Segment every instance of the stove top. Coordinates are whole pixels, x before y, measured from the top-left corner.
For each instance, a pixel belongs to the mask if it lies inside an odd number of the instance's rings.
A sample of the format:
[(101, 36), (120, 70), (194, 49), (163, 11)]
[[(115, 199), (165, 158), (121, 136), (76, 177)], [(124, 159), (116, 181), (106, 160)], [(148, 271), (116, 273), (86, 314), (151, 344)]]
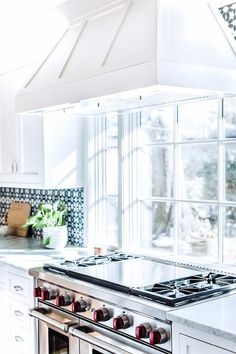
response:
[(186, 267), (181, 267), (177, 265), (163, 263), (124, 253), (118, 252), (109, 254), (85, 257), (74, 260), (64, 260), (50, 264), (45, 264), (44, 268), (51, 271), (61, 273), (73, 278), (81, 280), (125, 293), (141, 297), (170, 306), (179, 306), (194, 301), (205, 299), (212, 296), (220, 295), (236, 288), (236, 277), (218, 273), (211, 272), (205, 273), (199, 273), (199, 270), (190, 269)]
[(208, 298), (208, 297), (220, 295), (229, 291), (236, 288), (236, 277), (215, 273), (210, 272), (206, 275), (200, 274), (193, 276), (176, 279), (164, 282), (156, 283), (152, 285), (129, 290), (131, 294), (154, 300), (161, 303), (171, 306), (176, 306), (191, 302)]

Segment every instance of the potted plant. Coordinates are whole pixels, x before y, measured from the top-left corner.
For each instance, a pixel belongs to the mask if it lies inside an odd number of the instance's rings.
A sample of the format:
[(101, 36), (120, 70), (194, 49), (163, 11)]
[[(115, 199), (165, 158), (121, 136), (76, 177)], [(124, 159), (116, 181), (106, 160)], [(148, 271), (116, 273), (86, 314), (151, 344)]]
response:
[(58, 201), (52, 204), (43, 203), (39, 204), (37, 212), (33, 215), (29, 217), (25, 225), (26, 226), (30, 226), (36, 229), (43, 229), (43, 245), (48, 248), (63, 249), (67, 243), (67, 230), (66, 221), (67, 211), (67, 207), (65, 203), (60, 201)]

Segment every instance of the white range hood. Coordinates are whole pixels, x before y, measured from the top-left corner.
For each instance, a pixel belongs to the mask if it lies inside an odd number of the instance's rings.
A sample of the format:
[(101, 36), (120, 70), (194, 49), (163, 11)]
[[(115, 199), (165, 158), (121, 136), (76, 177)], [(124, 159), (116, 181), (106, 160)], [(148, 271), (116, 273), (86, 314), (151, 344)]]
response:
[[(70, 103), (123, 91), (155, 85), (160, 89), (162, 85), (168, 85), (226, 91), (236, 91), (236, 60), (235, 55), (220, 28), (205, 0), (148, 0), (68, 0), (61, 3), (57, 9), (68, 21), (68, 27), (42, 62), (32, 73), (16, 97), (16, 108), (18, 112), (34, 110), (66, 103)], [(183, 27), (190, 10), (191, 16), (195, 16), (192, 20), (195, 25), (197, 20), (200, 26), (211, 26), (211, 30), (207, 33), (201, 29), (200, 33), (196, 34), (191, 48), (185, 48), (182, 57), (180, 53), (185, 44), (187, 28)], [(217, 53), (217, 43), (212, 41), (213, 32), (217, 37), (219, 47), (220, 59), (222, 47), (226, 54), (226, 62), (220, 61), (215, 57)], [(208, 56), (206, 43), (211, 43)], [(196, 48), (202, 51), (196, 56)], [(227, 65), (230, 56), (230, 71)], [(213, 49), (214, 58), (210, 58)], [(180, 43), (175, 43), (176, 38)], [(196, 16), (200, 16), (196, 21)]]

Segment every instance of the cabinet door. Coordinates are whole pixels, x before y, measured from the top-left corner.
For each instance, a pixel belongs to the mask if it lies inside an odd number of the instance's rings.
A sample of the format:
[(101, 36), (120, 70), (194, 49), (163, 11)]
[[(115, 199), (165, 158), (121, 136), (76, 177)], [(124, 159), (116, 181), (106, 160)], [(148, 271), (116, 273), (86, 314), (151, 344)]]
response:
[(0, 106), (0, 181), (13, 182), (16, 180), (16, 154), (18, 142), (18, 136), (15, 124), (16, 120), (14, 109), (14, 99), (13, 93), (10, 87), (6, 85), (2, 85), (0, 88), (1, 101)]
[(211, 344), (206, 343), (188, 336), (180, 334), (180, 351), (178, 351), (182, 354), (229, 354), (236, 353), (221, 348)]
[(43, 121), (41, 115), (37, 114), (26, 114), (22, 115), (16, 115), (17, 122), (16, 123), (17, 129), (19, 136), (19, 143), (16, 160), (17, 162), (16, 169), (17, 167), (17, 173), (19, 177), (19, 182), (26, 183), (43, 183)]
[(35, 114), (19, 115), (15, 115), (13, 111), (11, 115), (4, 114), (1, 118), (1, 157), (0, 180), (4, 185), (25, 184), (39, 184), (43, 183), (43, 121), (41, 116)]

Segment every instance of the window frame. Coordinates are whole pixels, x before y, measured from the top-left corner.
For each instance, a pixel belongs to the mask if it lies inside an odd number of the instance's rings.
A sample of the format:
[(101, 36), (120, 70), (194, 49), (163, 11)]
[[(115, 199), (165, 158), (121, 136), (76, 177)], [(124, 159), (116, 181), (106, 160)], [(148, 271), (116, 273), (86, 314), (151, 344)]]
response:
[[(169, 202), (174, 204), (174, 219), (173, 256), (178, 257), (179, 226), (180, 222), (178, 215), (179, 211), (179, 203), (189, 203), (210, 204), (218, 206), (218, 252), (217, 263), (224, 263), (224, 243), (226, 219), (224, 214), (225, 208), (231, 206), (236, 208), (236, 201), (225, 201), (225, 147), (231, 143), (236, 143), (236, 138), (224, 138), (224, 102), (222, 98), (212, 98), (218, 101), (218, 137), (215, 139), (208, 139), (184, 141), (179, 141), (179, 104), (172, 105), (174, 110), (173, 125), (174, 132), (173, 137), (173, 142), (156, 142), (148, 144), (150, 147), (173, 146), (173, 196), (168, 198), (147, 196), (141, 196), (139, 188), (140, 183), (138, 175), (139, 171), (139, 163), (138, 154), (141, 147), (140, 142), (140, 130), (142, 110), (151, 108), (146, 107), (131, 109), (117, 111), (118, 117), (118, 229), (118, 248), (125, 250), (139, 250), (139, 253), (150, 254), (155, 253), (155, 249), (145, 250), (140, 249), (142, 235), (137, 221), (140, 221), (140, 203), (146, 200), (154, 202)], [(180, 198), (178, 192), (178, 173), (178, 160), (180, 146), (187, 144), (202, 144), (217, 143), (218, 149), (217, 157), (218, 161), (218, 191), (216, 200), (200, 200)], [(106, 113), (100, 115), (96, 115), (88, 119), (88, 157), (87, 161), (89, 161), (92, 155), (98, 157), (94, 160), (93, 167), (87, 162), (88, 170), (87, 187), (88, 215), (86, 219), (90, 221), (87, 225), (88, 231), (88, 245), (95, 245), (102, 242), (109, 246), (109, 242), (104, 237), (106, 230), (105, 208), (104, 199), (107, 197), (105, 191), (105, 151), (104, 147), (105, 127), (104, 121), (100, 122), (100, 116), (104, 117)], [(191, 258), (200, 262), (208, 260), (203, 257), (195, 257), (192, 254)], [(99, 149), (103, 152), (100, 154), (96, 154)], [(98, 199), (101, 199), (100, 203), (96, 204)], [(185, 256), (188, 260), (189, 256)], [(91, 138), (93, 142), (91, 145)], [(182, 254), (181, 257), (185, 258)]]

